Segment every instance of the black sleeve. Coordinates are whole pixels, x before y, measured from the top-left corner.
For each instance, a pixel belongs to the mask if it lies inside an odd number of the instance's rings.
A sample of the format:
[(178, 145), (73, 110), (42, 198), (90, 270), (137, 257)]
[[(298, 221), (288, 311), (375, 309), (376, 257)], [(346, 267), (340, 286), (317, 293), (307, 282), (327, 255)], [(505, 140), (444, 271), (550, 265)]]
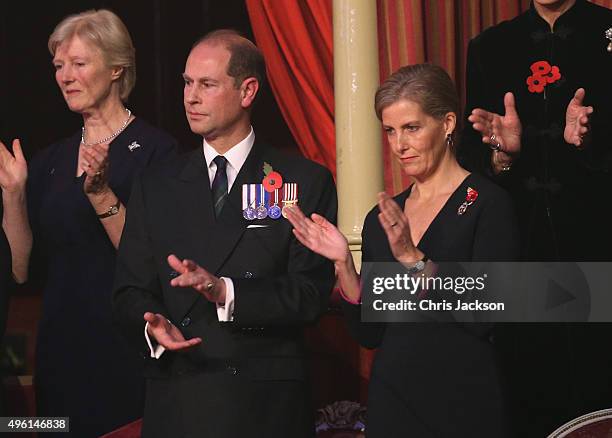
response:
[(145, 312), (159, 313), (168, 317), (168, 313), (162, 303), (161, 292), (161, 287), (156, 269), (155, 261), (147, 224), (145, 218), (146, 207), (143, 198), (141, 177), (137, 177), (133, 185), (129, 206), (126, 212), (126, 221), (118, 250), (115, 280), (112, 299), (114, 320), (128, 340), (139, 350), (144, 351), (148, 349), (144, 335), (145, 322), (143, 318)]
[[(357, 342), (362, 346), (371, 349), (378, 348), (382, 342), (386, 326), (385, 323), (361, 322), (361, 305), (352, 304), (343, 299), (342, 302), (342, 308), (346, 318), (350, 333)], [(364, 222), (362, 233), (362, 263), (374, 261), (371, 248), (371, 241), (369, 237), (371, 233), (369, 229), (371, 220), (379, 220), (375, 214), (370, 213)]]
[(485, 74), (482, 68), (482, 62), (479, 53), (479, 46), (476, 40), (471, 40), (468, 45), (466, 67), (466, 100), (464, 118), (464, 125), (461, 140), (457, 152), (458, 159), (462, 166), (471, 171), (492, 176), (490, 161), (490, 149), (487, 144), (482, 143), (482, 137), (479, 132), (473, 129), (472, 125), (468, 118), (474, 108), (481, 108), (490, 111), (495, 111), (490, 95), (487, 91)]

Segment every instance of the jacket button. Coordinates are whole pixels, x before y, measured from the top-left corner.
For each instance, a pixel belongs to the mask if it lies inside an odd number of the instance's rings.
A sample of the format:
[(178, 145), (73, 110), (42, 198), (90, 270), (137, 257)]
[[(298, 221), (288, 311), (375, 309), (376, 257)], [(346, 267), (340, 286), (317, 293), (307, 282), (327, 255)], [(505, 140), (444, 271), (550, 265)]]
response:
[(251, 278), (253, 277), (253, 273), (252, 273), (248, 271), (246, 273), (245, 271), (244, 278)]
[(234, 376), (238, 374), (238, 368), (237, 368), (233, 366), (228, 366), (227, 369), (230, 374), (234, 375)]
[(190, 317), (185, 317), (180, 323), (182, 327), (186, 327), (190, 325), (191, 321)]

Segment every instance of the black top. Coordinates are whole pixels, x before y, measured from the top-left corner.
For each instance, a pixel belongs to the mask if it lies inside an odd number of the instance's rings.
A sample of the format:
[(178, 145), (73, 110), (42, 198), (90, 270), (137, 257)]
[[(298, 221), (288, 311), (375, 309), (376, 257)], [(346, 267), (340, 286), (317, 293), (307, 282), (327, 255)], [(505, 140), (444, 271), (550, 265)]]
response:
[[(35, 375), (38, 416), (70, 416), (70, 435), (78, 438), (99, 436), (140, 417), (142, 413), (143, 383), (141, 372), (142, 359), (129, 352), (113, 328), (111, 314), (111, 290), (115, 265), (116, 251), (83, 190), (85, 176), (75, 177), (81, 136), (79, 132), (39, 152), (30, 163), (28, 185), (28, 206), (34, 241), (30, 280), (43, 288), (43, 306), (38, 331)], [(126, 207), (133, 178), (151, 162), (165, 159), (175, 151), (176, 142), (167, 134), (136, 117), (111, 143), (109, 155), (109, 185)]]
[[(533, 8), (512, 20), (503, 22), (486, 30), (471, 41), (468, 48), (466, 79), (466, 118), (477, 106), (503, 115), (503, 95), (510, 90), (515, 95), (517, 110), (523, 126), (521, 155), (513, 164), (510, 172), (503, 172), (496, 178), (511, 194), (517, 207), (523, 243), (523, 258), (530, 260), (609, 260), (611, 236), (604, 218), (609, 210), (603, 203), (610, 185), (612, 122), (612, 85), (612, 54), (606, 50), (609, 41), (604, 36), (604, 31), (612, 26), (612, 11), (583, 0), (577, 0), (574, 6), (556, 20), (553, 31)], [(583, 151), (563, 140), (566, 108), (576, 90), (581, 87), (586, 89), (585, 104), (595, 107), (591, 119), (592, 141)], [(491, 174), (489, 146), (481, 143), (481, 136), (467, 123), (459, 153), (465, 166), (472, 170)], [(538, 61), (545, 61), (552, 67), (559, 67), (560, 78), (539, 90), (530, 90), (526, 80), (533, 75), (531, 65)]]
[[(459, 436), (477, 436), (498, 437), (505, 436), (505, 413), (501, 387), (492, 349), (487, 336), (487, 330), (475, 325), (435, 323), (398, 323), (378, 324), (360, 323), (360, 307), (344, 303), (344, 308), (347, 314), (352, 333), (362, 345), (370, 348), (379, 347), (372, 372), (369, 391), (367, 432), (369, 437), (401, 437), (407, 429), (417, 437)], [(518, 257), (518, 243), (515, 216), (510, 198), (504, 191), (483, 177), (472, 173), (458, 187), (429, 226), (417, 247), (435, 262), (470, 261), (513, 261)], [(375, 206), (366, 217), (363, 230), (363, 261), (395, 262), (386, 236), (378, 220), (379, 209)], [(465, 201), (468, 186), (478, 191), (478, 197), (462, 216), (457, 213), (459, 206)], [(411, 188), (393, 198), (402, 210)]]

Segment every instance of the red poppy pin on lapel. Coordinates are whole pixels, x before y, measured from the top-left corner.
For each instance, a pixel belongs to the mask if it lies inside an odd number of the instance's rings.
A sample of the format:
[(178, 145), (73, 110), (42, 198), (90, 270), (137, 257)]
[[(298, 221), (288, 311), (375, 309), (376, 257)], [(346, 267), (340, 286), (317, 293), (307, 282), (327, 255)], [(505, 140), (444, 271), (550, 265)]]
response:
[(474, 189), (470, 187), (468, 187), (466, 192), (466, 196), (465, 200), (459, 207), (457, 213), (459, 215), (463, 215), (466, 211), (468, 207), (474, 203), (478, 196), (478, 192)]
[(530, 68), (533, 74), (527, 78), (526, 82), (528, 86), (528, 90), (532, 93), (543, 93), (546, 85), (551, 84), (559, 80), (561, 77), (560, 71), (558, 66), (552, 66), (546, 61), (537, 61), (532, 64)]

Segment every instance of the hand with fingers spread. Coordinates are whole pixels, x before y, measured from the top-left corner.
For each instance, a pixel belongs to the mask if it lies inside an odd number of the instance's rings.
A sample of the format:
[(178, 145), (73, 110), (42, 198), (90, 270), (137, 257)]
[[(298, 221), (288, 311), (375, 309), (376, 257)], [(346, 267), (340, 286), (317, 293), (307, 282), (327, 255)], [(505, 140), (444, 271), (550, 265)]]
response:
[(294, 227), (293, 233), (301, 243), (312, 251), (332, 261), (339, 263), (345, 262), (350, 256), (349, 246), (346, 238), (337, 228), (323, 217), (315, 213), (309, 218), (305, 216), (299, 207), (295, 206), (287, 209), (287, 218)]
[(468, 119), (472, 124), (473, 128), (482, 135), (482, 141), (490, 145), (492, 149), (498, 150), (511, 156), (519, 155), (521, 147), (521, 139), (522, 127), (520, 119), (516, 110), (514, 95), (508, 91), (504, 97), (505, 115), (501, 115), (478, 108), (474, 109)]
[(585, 88), (579, 88), (575, 93), (574, 97), (570, 101), (567, 107), (566, 114), (566, 120), (564, 132), (564, 139), (567, 143), (575, 145), (577, 147), (583, 147), (585, 138), (590, 132), (589, 121), (590, 117), (594, 110), (592, 106), (584, 106), (583, 102), (586, 94)]
[(144, 319), (148, 324), (147, 331), (150, 337), (151, 336), (162, 346), (167, 350), (176, 351), (182, 351), (193, 347), (201, 343), (202, 339), (198, 337), (189, 339), (186, 340), (181, 331), (162, 315), (157, 313), (146, 312), (144, 315)]
[(82, 148), (82, 155), (83, 167), (86, 174), (84, 185), (84, 190), (86, 194), (101, 194), (110, 191), (108, 183), (109, 155), (109, 144), (102, 144), (100, 145), (95, 145)]
[(399, 262), (412, 264), (422, 259), (424, 255), (414, 244), (411, 237), (409, 223), (404, 213), (397, 204), (388, 194), (381, 192), (378, 196), (378, 204), (380, 211), (378, 218), (387, 236), (390, 247), (393, 255)]
[(170, 267), (180, 274), (171, 280), (170, 285), (176, 287), (190, 287), (202, 294), (205, 298), (211, 302), (224, 305), (226, 297), (226, 291), (225, 282), (221, 279), (211, 274), (193, 261), (188, 259), (180, 260), (176, 255), (172, 254), (166, 258)]
[(305, 216), (299, 207), (295, 206), (286, 210), (288, 219), (294, 227), (293, 233), (302, 244), (312, 251), (334, 262), (336, 273), (341, 286), (342, 295), (351, 303), (356, 304), (360, 302), (361, 294), (359, 276), (356, 270), (346, 237), (335, 226), (322, 216), (314, 213), (309, 218)]
[(13, 154), (8, 150), (4, 144), (0, 141), (0, 187), (3, 192), (15, 192), (24, 191), (28, 173), (27, 164), (23, 154), (19, 139), (15, 139), (12, 144)]

